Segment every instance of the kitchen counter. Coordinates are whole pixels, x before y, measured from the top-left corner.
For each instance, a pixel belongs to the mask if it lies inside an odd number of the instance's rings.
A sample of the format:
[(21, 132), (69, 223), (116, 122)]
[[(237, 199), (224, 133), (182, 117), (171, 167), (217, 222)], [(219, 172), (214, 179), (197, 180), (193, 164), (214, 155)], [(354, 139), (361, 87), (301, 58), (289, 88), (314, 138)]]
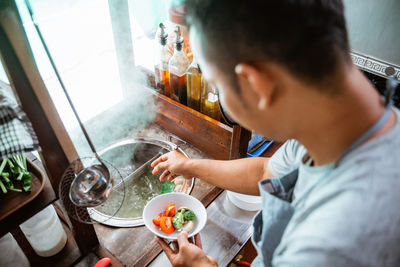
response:
[[(123, 265), (130, 266), (144, 266), (153, 260), (161, 251), (159, 246), (156, 242), (152, 233), (144, 226), (128, 228), (116, 228), (100, 224), (96, 224), (95, 229), (101, 245), (112, 253)], [(178, 145), (192, 158), (211, 158), (211, 157), (176, 137), (164, 131), (159, 126), (152, 124), (144, 130), (134, 134), (135, 137), (150, 137), (165, 140), (170, 140)], [(194, 186), (191, 195), (197, 198), (207, 205), (219, 194), (222, 190), (197, 178), (196, 177)], [(214, 218), (219, 221), (224, 218), (222, 214), (217, 213), (209, 218)], [(237, 245), (237, 249), (240, 249), (241, 245), (247, 241), (240, 237), (240, 245)], [(209, 225), (213, 224), (218, 225), (216, 222), (209, 221)], [(231, 236), (229, 240), (235, 240)], [(206, 235), (204, 241), (207, 243)], [(224, 245), (229, 249), (229, 245)], [(211, 207), (215, 205), (211, 204)], [(211, 211), (216, 209), (211, 209)]]
[[(209, 255), (216, 258), (220, 266), (225, 266), (230, 263), (249, 239), (252, 233), (252, 219), (256, 213), (242, 210), (233, 205), (227, 197), (227, 193), (224, 191), (220, 194), (222, 190), (197, 178), (191, 195), (206, 203), (211, 203), (207, 208), (208, 220), (206, 225), (201, 233), (201, 237), (204, 251)], [(143, 226), (128, 228), (117, 228), (96, 224), (95, 229), (100, 241), (101, 245), (109, 251), (125, 266), (144, 266), (150, 263), (150, 266), (169, 266), (169, 263), (164, 253), (160, 253), (161, 251), (159, 246), (156, 242), (152, 233)], [(151, 137), (163, 140), (170, 140), (177, 144), (192, 158), (211, 158), (211, 157), (176, 137), (164, 131), (158, 126), (153, 124), (143, 131), (134, 134), (137, 137)], [(276, 149), (273, 145), (264, 156), (270, 156)]]

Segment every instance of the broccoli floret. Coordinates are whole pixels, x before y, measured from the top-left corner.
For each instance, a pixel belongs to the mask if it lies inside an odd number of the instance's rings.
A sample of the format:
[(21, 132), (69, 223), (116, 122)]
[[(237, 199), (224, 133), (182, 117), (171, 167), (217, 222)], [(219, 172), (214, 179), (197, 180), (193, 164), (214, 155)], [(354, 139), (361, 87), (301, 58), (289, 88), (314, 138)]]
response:
[(191, 221), (195, 219), (195, 215), (193, 211), (189, 210), (188, 210), (184, 212), (183, 217), (184, 215), (184, 220), (187, 221)]

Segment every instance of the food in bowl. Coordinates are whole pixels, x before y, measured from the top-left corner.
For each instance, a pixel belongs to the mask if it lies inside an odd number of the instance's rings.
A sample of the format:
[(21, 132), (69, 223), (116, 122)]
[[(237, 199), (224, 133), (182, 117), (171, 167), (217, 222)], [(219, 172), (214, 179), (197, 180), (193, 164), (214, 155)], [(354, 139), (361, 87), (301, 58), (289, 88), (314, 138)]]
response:
[(153, 224), (159, 227), (164, 233), (169, 234), (175, 232), (175, 230), (188, 232), (188, 233), (194, 229), (194, 221), (196, 217), (193, 211), (188, 208), (184, 207), (180, 207), (176, 213), (176, 208), (174, 203), (170, 203), (165, 209), (165, 212), (161, 212), (157, 217), (152, 220)]
[[(161, 238), (169, 240), (177, 240), (178, 235), (183, 230), (176, 230), (173, 224), (173, 219), (178, 212), (184, 215), (187, 210), (192, 211), (194, 215), (193, 224), (193, 229), (188, 232), (188, 238), (192, 237), (199, 233), (205, 227), (207, 220), (207, 212), (205, 207), (199, 200), (192, 196), (177, 192), (172, 192), (170, 193), (162, 194), (155, 197), (146, 204), (143, 211), (143, 219), (146, 227), (150, 231)], [(166, 207), (173, 203), (175, 206), (175, 212), (174, 216), (169, 216), (169, 218), (162, 219), (168, 228), (171, 222), (174, 231), (168, 230), (167, 231), (172, 231), (169, 234), (163, 231), (160, 226), (156, 226), (152, 220), (157, 218), (161, 211), (165, 215), (166, 215)], [(169, 215), (173, 209), (174, 208), (169, 208)], [(166, 216), (159, 216), (162, 217), (166, 217)], [(188, 212), (186, 216), (188, 216)]]

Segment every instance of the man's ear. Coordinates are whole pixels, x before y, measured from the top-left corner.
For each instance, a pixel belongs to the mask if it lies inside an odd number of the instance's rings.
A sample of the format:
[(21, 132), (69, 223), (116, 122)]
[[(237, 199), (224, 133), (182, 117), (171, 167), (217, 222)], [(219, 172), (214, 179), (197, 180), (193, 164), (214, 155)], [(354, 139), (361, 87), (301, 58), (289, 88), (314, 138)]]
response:
[(238, 76), (239, 84), (246, 84), (248, 89), (252, 90), (257, 98), (257, 106), (259, 110), (264, 110), (271, 105), (273, 95), (275, 89), (275, 85), (272, 74), (268, 72), (268, 68), (259, 68), (256, 66), (249, 64), (243, 64), (245, 63), (236, 65), (235, 71)]

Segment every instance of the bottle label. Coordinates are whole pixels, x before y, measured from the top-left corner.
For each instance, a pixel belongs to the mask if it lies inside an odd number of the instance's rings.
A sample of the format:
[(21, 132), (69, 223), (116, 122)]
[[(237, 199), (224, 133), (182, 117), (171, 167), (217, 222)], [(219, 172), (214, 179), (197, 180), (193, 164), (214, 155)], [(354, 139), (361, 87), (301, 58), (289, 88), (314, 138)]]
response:
[(214, 103), (218, 101), (218, 95), (215, 94), (211, 92), (210, 93), (209, 91), (208, 96), (207, 98), (209, 102)]

